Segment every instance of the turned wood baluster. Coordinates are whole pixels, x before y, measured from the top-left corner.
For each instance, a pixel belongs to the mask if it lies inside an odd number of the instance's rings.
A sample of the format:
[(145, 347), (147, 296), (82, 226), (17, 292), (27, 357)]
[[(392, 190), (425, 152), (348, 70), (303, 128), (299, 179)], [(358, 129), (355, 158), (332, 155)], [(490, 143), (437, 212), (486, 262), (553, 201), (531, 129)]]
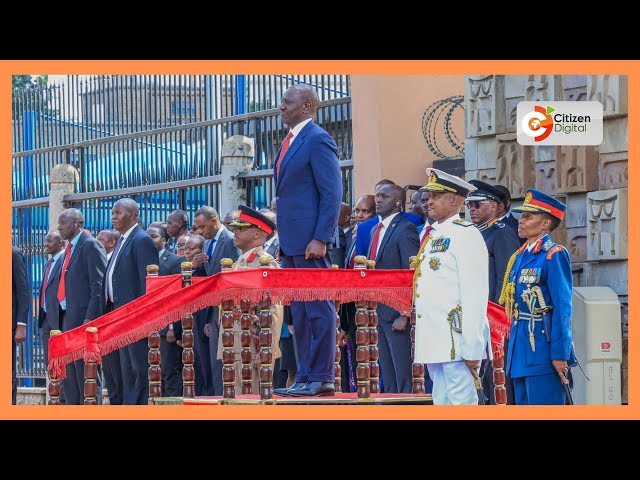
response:
[[(149, 398), (148, 403), (153, 404), (153, 398), (162, 397), (162, 378), (161, 365), (160, 338), (159, 331), (154, 331), (148, 337), (148, 344), (149, 348), (148, 357), (149, 368), (148, 369), (149, 391)], [(158, 277), (159, 265), (148, 265), (146, 268), (148, 277)]]
[[(357, 394), (358, 398), (370, 398), (370, 364), (369, 341), (369, 316), (367, 312), (368, 301), (364, 300), (355, 302), (356, 308), (356, 313), (355, 317), (356, 325), (356, 344), (357, 348), (356, 352), (357, 368)], [(354, 270), (366, 270), (367, 257), (359, 255), (354, 258)]]
[[(61, 388), (61, 380), (53, 375), (52, 371), (49, 369), (49, 383), (48, 388), (49, 398), (48, 405), (61, 405), (59, 399)], [(50, 338), (61, 334), (62, 332), (59, 330), (51, 330), (50, 334)]]
[[(263, 400), (272, 398), (273, 390), (273, 372), (272, 367), (273, 355), (271, 346), (273, 340), (272, 331), (273, 319), (271, 311), (272, 299), (267, 291), (264, 298), (259, 304), (259, 308), (260, 312), (259, 317), (260, 332), (259, 336), (260, 344), (260, 351), (256, 358), (259, 358), (260, 398)], [(261, 256), (260, 261), (260, 269), (271, 269), (271, 256)]]
[(99, 353), (98, 344), (98, 329), (95, 327), (87, 327), (85, 331), (84, 375), (84, 405), (97, 405), (97, 377), (98, 365), (93, 355), (88, 355), (91, 353)]
[[(369, 348), (370, 376), (370, 389), (371, 393), (379, 393), (379, 374), (380, 368), (378, 362), (379, 357), (377, 323), (378, 325), (377, 308), (377, 302), (369, 301), (367, 303), (367, 307), (369, 334)], [(367, 260), (367, 268), (371, 270), (375, 269), (375, 260)]]
[(249, 300), (243, 299), (240, 303), (241, 315), (240, 319), (241, 331), (241, 356), (242, 366), (241, 370), (242, 386), (242, 394), (252, 394), (252, 367), (251, 363), (252, 359), (251, 350), (251, 346), (252, 338), (250, 329), (256, 318), (251, 312), (251, 304)]
[(494, 390), (495, 396), (495, 401), (496, 405), (507, 405), (507, 394), (505, 386), (506, 378), (504, 367), (504, 355), (500, 356), (495, 356), (492, 361), (493, 369)]
[[(421, 394), (425, 393), (424, 380), (425, 382), (425, 364), (413, 362), (412, 365), (412, 394)], [(415, 337), (416, 315), (415, 306), (413, 306), (410, 317), (411, 327), (410, 333), (411, 341), (411, 358), (414, 359), (415, 347)], [(417, 259), (416, 255), (409, 258), (411, 269), (415, 271)]]
[[(233, 332), (234, 326), (234, 300), (223, 300), (221, 303), (221, 318), (222, 338), (223, 351), (222, 356), (223, 368), (222, 372), (223, 382), (223, 398), (235, 398), (235, 362), (234, 343), (235, 337)], [(231, 271), (233, 264), (233, 260), (229, 258), (225, 258), (221, 260), (221, 272)], [(210, 339), (210, 341), (217, 341), (217, 339)]]
[[(335, 302), (336, 314), (336, 348), (334, 358), (334, 386), (335, 392), (341, 392), (341, 368), (340, 364), (341, 356), (340, 346), (343, 340), (343, 334), (340, 329), (340, 317), (339, 315), (340, 303), (337, 299)], [(337, 269), (340, 267), (336, 264), (332, 264), (331, 269)]]
[[(195, 398), (195, 379), (194, 360), (195, 356), (193, 348), (194, 344), (194, 334), (193, 330), (194, 322), (193, 314), (187, 314), (181, 319), (182, 333), (182, 357), (183, 367), (182, 371), (183, 393), (183, 398)], [(192, 262), (181, 262), (182, 288), (186, 288), (192, 284)]]

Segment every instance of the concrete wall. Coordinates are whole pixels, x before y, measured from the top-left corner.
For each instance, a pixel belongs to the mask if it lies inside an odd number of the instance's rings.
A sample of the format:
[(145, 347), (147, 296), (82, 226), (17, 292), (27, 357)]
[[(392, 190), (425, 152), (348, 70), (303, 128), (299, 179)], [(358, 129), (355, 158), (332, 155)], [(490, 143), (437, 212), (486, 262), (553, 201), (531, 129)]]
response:
[[(355, 186), (355, 198), (373, 192), (375, 183), (382, 178), (388, 178), (400, 185), (414, 184), (423, 185), (426, 181), (425, 168), (429, 167), (437, 157), (428, 148), (422, 130), (422, 118), (424, 113), (433, 102), (455, 95), (464, 95), (464, 76), (363, 76), (353, 75), (352, 80), (353, 151)], [(464, 139), (464, 116), (461, 108), (457, 108), (453, 116), (453, 129), (460, 140)], [(453, 155), (455, 150), (449, 147), (442, 128), (435, 140), (442, 146), (445, 154)]]

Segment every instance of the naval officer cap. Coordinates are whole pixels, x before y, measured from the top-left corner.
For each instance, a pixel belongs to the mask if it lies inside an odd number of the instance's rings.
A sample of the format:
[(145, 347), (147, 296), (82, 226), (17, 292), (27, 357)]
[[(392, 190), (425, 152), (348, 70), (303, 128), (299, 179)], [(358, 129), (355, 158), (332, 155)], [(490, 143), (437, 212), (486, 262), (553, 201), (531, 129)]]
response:
[(468, 194), (466, 200), (467, 202), (476, 201), (491, 200), (495, 201), (499, 203), (503, 201), (504, 197), (502, 192), (491, 185), (485, 182), (478, 180), (471, 180), (468, 182), (478, 189)]
[(439, 193), (451, 192), (466, 197), (468, 193), (476, 190), (475, 186), (463, 180), (459, 177), (455, 176), (434, 168), (427, 168), (426, 172), (429, 179), (427, 184), (419, 190), (423, 191)]
[(529, 188), (525, 196), (525, 199), (522, 205), (518, 207), (512, 208), (513, 211), (518, 212), (547, 213), (559, 220), (563, 219), (566, 209), (566, 205), (558, 200), (536, 189)]
[(237, 227), (249, 227), (254, 226), (265, 232), (269, 235), (276, 229), (276, 224), (266, 216), (255, 210), (245, 205), (238, 205), (238, 218), (229, 224), (232, 226)]

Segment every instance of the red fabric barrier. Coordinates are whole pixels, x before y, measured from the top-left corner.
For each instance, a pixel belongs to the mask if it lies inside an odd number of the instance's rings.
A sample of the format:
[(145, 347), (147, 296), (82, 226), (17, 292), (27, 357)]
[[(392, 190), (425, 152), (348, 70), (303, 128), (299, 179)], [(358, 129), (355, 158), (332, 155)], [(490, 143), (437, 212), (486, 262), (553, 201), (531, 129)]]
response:
[[(192, 286), (181, 288), (181, 275), (176, 275), (147, 278), (148, 293), (132, 302), (88, 323), (50, 339), (48, 367), (55, 378), (63, 378), (66, 372), (65, 365), (83, 357), (85, 344), (85, 331), (88, 326), (98, 327), (98, 343), (100, 354), (104, 356), (112, 351), (139, 340), (192, 313), (209, 306), (219, 305), (222, 301), (232, 299), (238, 302), (243, 298), (258, 304), (268, 291), (274, 303), (288, 304), (292, 301), (338, 300), (342, 303), (367, 300), (382, 303), (408, 316), (411, 311), (413, 270), (403, 270), (256, 269), (220, 273), (210, 277), (194, 277)], [(493, 340), (493, 329), (502, 337), (508, 328), (503, 308), (491, 303), (488, 311)]]

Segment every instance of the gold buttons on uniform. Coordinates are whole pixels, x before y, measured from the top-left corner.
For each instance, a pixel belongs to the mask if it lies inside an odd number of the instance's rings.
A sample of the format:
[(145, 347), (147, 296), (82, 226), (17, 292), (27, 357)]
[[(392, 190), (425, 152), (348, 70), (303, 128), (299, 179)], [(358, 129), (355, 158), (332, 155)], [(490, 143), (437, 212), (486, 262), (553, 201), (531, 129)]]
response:
[(417, 315), (418, 318), (422, 318), (422, 315), (420, 314)]

